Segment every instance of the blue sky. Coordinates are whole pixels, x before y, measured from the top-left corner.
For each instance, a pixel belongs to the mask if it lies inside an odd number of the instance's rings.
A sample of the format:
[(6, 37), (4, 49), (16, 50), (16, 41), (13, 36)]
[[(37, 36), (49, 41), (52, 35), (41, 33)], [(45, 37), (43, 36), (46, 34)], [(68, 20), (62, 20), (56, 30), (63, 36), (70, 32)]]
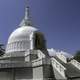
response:
[[(29, 0), (30, 9), (31, 13), (32, 20), (34, 24), (34, 28), (35, 27), (39, 29), (43, 32), (46, 38), (47, 42), (47, 46), (48, 48), (52, 48), (66, 51), (70, 53), (74, 53), (78, 50), (80, 50), (80, 0)], [(6, 46), (7, 40), (12, 31), (16, 29), (23, 18), (24, 16), (25, 4), (25, 0), (0, 0), (0, 42), (5, 44)]]

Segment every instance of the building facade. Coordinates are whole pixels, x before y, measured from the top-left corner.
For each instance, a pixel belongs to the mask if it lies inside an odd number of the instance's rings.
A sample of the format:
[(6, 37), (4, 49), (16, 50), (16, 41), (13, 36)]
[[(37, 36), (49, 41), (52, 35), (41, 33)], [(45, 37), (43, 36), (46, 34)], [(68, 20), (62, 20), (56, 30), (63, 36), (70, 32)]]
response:
[[(71, 61), (70, 58), (66, 57), (64, 54), (64, 52), (56, 51), (52, 49), (47, 49), (46, 45), (46, 41), (44, 35), (38, 29), (34, 27), (30, 18), (29, 11), (29, 7), (26, 7), (25, 12), (25, 16), (20, 25), (19, 24), (19, 28), (13, 31), (10, 36), (7, 43), (6, 50), (4, 55), (0, 57), (0, 80), (80, 80), (80, 63), (73, 59)], [(53, 55), (55, 56), (50, 56), (49, 53), (55, 54)], [(67, 60), (69, 59), (69, 61)]]

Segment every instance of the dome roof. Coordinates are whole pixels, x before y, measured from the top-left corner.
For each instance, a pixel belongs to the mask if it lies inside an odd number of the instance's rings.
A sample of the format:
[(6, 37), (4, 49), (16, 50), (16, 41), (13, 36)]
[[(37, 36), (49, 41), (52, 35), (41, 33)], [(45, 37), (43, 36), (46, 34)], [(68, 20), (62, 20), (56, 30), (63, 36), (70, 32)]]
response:
[(6, 53), (10, 53), (8, 54), (13, 55), (12, 53), (20, 53), (30, 49), (33, 49), (33, 35), (34, 37), (33, 33), (37, 31), (37, 29), (33, 27), (31, 19), (29, 13), (29, 7), (26, 7), (25, 12), (25, 16), (23, 20), (22, 21), (19, 26), (21, 26), (21, 27), (13, 31), (8, 40), (7, 46), (6, 49)]
[(6, 53), (12, 53), (20, 51), (26, 51), (26, 50), (31, 48), (32, 44), (31, 46), (31, 42), (33, 38), (33, 33), (39, 30), (31, 26), (23, 26), (13, 31), (8, 40), (8, 41), (6, 49)]
[(33, 27), (29, 26), (23, 26), (13, 31), (8, 40), (8, 43), (11, 43), (17, 41), (23, 40), (29, 38), (27, 37), (31, 37), (30, 36), (33, 32), (37, 31), (37, 29)]

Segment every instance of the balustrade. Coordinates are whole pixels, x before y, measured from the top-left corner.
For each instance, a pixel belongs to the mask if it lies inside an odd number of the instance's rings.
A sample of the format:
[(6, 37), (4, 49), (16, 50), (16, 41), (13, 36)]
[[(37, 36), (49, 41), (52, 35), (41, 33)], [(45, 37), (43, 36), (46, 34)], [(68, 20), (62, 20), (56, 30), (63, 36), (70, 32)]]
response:
[(52, 64), (55, 69), (64, 77), (65, 77), (65, 72), (66, 68), (57, 61), (56, 59), (52, 58), (51, 57)]
[(77, 61), (73, 59), (73, 61), (72, 59), (70, 63), (72, 64), (79, 69), (80, 69), (80, 63)]

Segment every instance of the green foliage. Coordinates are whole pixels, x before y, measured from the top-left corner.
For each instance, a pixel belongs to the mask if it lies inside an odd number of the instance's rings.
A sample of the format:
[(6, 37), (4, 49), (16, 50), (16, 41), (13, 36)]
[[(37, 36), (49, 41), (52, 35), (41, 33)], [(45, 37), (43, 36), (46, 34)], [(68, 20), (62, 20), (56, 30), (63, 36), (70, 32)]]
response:
[(74, 59), (78, 61), (79, 63), (80, 61), (80, 51), (77, 51), (74, 57)]
[(4, 45), (0, 44), (0, 56), (2, 56), (5, 52), (5, 48), (4, 50), (2, 46)]

